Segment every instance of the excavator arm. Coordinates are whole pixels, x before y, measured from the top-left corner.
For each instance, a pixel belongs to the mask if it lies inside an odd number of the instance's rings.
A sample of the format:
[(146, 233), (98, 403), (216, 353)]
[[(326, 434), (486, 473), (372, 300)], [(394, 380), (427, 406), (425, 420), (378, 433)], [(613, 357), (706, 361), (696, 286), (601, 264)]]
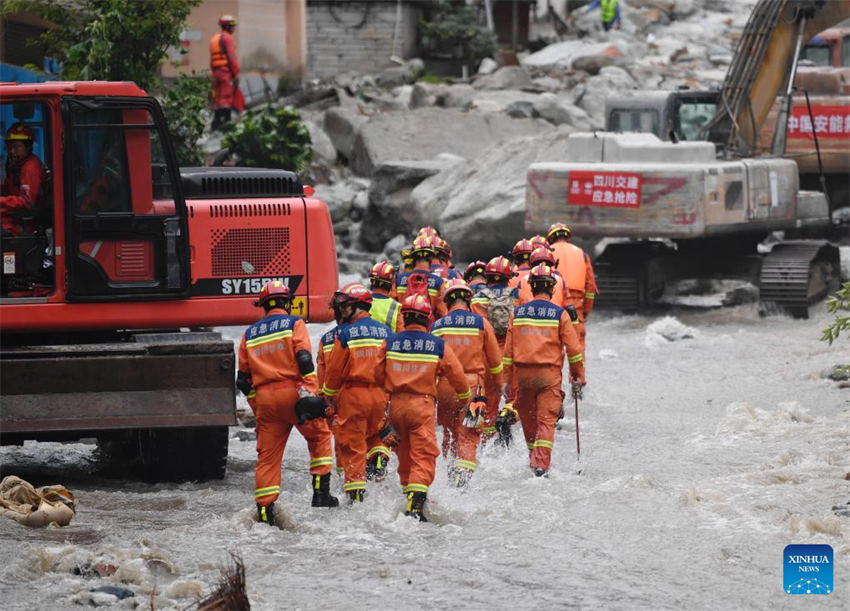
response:
[(845, 19), (850, 18), (850, 0), (760, 0), (751, 14), (738, 45), (721, 90), (721, 97), (717, 112), (707, 125), (708, 139), (723, 148), (727, 156), (749, 156), (755, 152), (759, 144), (757, 140), (759, 130), (776, 98), (793, 80), (800, 48), (817, 33)]

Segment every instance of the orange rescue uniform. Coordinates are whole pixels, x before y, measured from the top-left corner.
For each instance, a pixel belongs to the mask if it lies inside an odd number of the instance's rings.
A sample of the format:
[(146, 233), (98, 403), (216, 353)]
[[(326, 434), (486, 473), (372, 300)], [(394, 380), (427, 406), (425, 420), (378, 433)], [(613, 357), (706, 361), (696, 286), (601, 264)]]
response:
[(272, 308), (264, 318), (247, 328), (239, 347), (239, 370), (250, 374), (256, 394), (257, 464), (255, 474), (255, 497), (258, 505), (267, 506), (275, 501), (280, 493), (281, 463), (287, 440), (293, 426), (307, 439), (310, 456), (310, 474), (323, 475), (330, 472), (333, 460), (331, 454), (331, 433), (325, 420), (320, 418), (301, 424), (296, 423), (295, 408), (299, 386), (315, 394), (318, 390), (316, 372), (311, 372), (302, 376), (295, 355), (302, 350), (311, 351), (309, 338), (304, 321), (278, 308)]
[(397, 300), (401, 303), (408, 293), (408, 285), (411, 275), (420, 275), (427, 284), (427, 292), (430, 300), (433, 316), (437, 318), (444, 316), (447, 312), (446, 306), (440, 297), (442, 287), (446, 280), (435, 274), (424, 270), (415, 270), (411, 272), (404, 272), (397, 277), (396, 290)]
[(390, 450), (382, 444), (378, 433), (385, 420), (386, 396), (380, 386), (381, 366), (385, 358), (387, 338), (392, 334), (386, 325), (372, 319), (368, 313), (360, 311), (350, 323), (341, 326), (328, 359), (322, 390), (323, 394), (333, 399), (336, 405), (334, 433), (345, 473), (344, 491), (349, 492), (366, 489), (366, 459), (376, 453), (381, 453), (389, 458)]
[(240, 69), (233, 36), (228, 32), (223, 30), (210, 37), (210, 66), (213, 74), (214, 108), (231, 108), (238, 107), (236, 96), (237, 85), (236, 80), (239, 75)]
[(19, 171), (15, 172), (10, 168), (11, 163), (7, 162), (7, 170), (8, 174), (0, 187), (0, 222), (3, 230), (12, 236), (16, 236), (32, 231), (33, 227), (25, 227), (21, 221), (13, 217), (13, 212), (28, 210), (33, 210), (42, 204), (43, 196), (43, 186), (46, 179), (46, 173), (43, 165), (37, 155), (31, 154), (21, 163)]
[(583, 354), (586, 346), (586, 329), (585, 322), (595, 303), (595, 298), (598, 291), (592, 266), (589, 256), (579, 247), (569, 242), (561, 240), (550, 245), (557, 261), (557, 269), (566, 282), (567, 293), (564, 305), (574, 305), (578, 314), (578, 331)]
[[(316, 366), (318, 388), (322, 388), (325, 380), (326, 362), (334, 346), (335, 340), (341, 327), (338, 325), (323, 335), (320, 339), (319, 348), (317, 353)], [(341, 476), (344, 471), (343, 462), (338, 441), (335, 437), (333, 443), (336, 467), (336, 473)], [(332, 430), (333, 420), (333, 416), (329, 416), (328, 423)]]
[(435, 415), (436, 382), (438, 376), (444, 376), (455, 391), (459, 402), (468, 401), (471, 395), (462, 365), (450, 347), (441, 339), (427, 332), (424, 326), (417, 324), (409, 324), (402, 333), (394, 334), (388, 341), (384, 371), (384, 386), (390, 395), (390, 421), (400, 438), (397, 450), (399, 462), (398, 471), (404, 493), (417, 492), (427, 493), (434, 478), (436, 462), (439, 451), (436, 440)]
[(554, 429), (563, 402), (562, 385), (562, 372), (565, 349), (571, 376), (584, 382), (584, 369), (582, 353), (574, 327), (566, 310), (554, 304), (543, 296), (538, 295), (530, 302), (515, 308), (514, 315), (507, 337), (503, 361), (507, 368), (506, 374), (510, 382), (530, 456), (531, 468), (549, 469), (554, 438)]
[[(444, 340), (461, 362), (470, 390), (484, 393), (485, 374), (490, 374), (497, 388), (501, 387), (502, 373), (502, 353), (492, 327), (485, 317), (468, 310), (463, 305), (456, 303), (445, 316), (436, 321), (431, 330), (432, 334)], [(443, 428), (443, 455), (450, 451), (456, 456), (455, 466), (472, 471), (477, 468), (476, 454), (482, 431), (464, 426), (463, 420), (467, 410), (459, 402), (452, 385), (446, 378), (440, 378), (438, 385), (437, 421)]]

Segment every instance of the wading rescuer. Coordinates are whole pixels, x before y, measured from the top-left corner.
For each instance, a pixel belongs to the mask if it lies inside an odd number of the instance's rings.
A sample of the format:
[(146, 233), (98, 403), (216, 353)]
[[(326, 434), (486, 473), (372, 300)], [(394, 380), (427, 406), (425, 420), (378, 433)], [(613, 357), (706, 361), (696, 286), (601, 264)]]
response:
[[(532, 268), (542, 263), (549, 265), (553, 270), (555, 281), (553, 289), (552, 302), (561, 307), (566, 307), (567, 303), (567, 286), (565, 281), (558, 271), (556, 267), (557, 262), (553, 253), (548, 246), (539, 246), (534, 249), (529, 259)], [(520, 305), (533, 299), (529, 278), (530, 271), (523, 274), (517, 287), (518, 292), (517, 305)]]
[(464, 271), (463, 276), (464, 281), (467, 283), (474, 294), (486, 286), (486, 262), (477, 260), (470, 263)]
[(288, 286), (274, 279), (262, 287), (255, 306), (264, 308), (265, 316), (247, 328), (239, 346), (239, 367), (236, 384), (241, 390), (254, 388), (256, 395), (257, 464), (255, 474), (255, 495), (259, 521), (274, 525), (274, 504), (280, 493), (282, 456), (291, 430), (294, 425), (307, 440), (310, 457), (310, 472), (312, 476), (313, 507), (333, 507), (338, 505), (338, 500), (329, 494), (330, 473), (333, 460), (331, 454), (331, 432), (325, 419), (319, 418), (300, 424), (296, 415), (296, 403), (303, 402), (323, 403), (323, 399), (313, 396), (318, 391), (316, 374), (313, 366), (309, 336), (303, 320), (289, 314), (291, 302)]
[(521, 278), (531, 267), (529, 260), (531, 254), (534, 248), (530, 240), (524, 239), (520, 239), (514, 246), (511, 254), (513, 262), (515, 275), (509, 277), (508, 284), (512, 287), (517, 287)]
[(507, 337), (503, 359), (509, 384), (505, 394), (511, 398), (519, 417), (530, 454), (530, 465), (536, 476), (545, 476), (549, 471), (556, 423), (562, 408), (562, 369), (565, 351), (569, 362), (570, 378), (574, 387), (586, 384), (582, 353), (569, 313), (551, 302), (555, 278), (552, 269), (544, 263), (532, 268), (529, 278), (534, 300), (516, 308)]
[(2, 235), (15, 236), (32, 232), (33, 227), (27, 227), (24, 222), (16, 217), (16, 213), (31, 213), (43, 203), (43, 186), (46, 179), (45, 169), (41, 161), (33, 152), (35, 135), (31, 128), (19, 122), (12, 125), (6, 132), (5, 141), (7, 155), (4, 180), (0, 189), (0, 222), (2, 222)]
[(395, 268), (387, 261), (380, 261), (371, 267), (369, 276), (373, 300), (369, 315), (374, 319), (388, 326), (394, 333), (400, 331), (400, 314), (401, 304), (391, 297), (395, 275)]
[[(337, 409), (333, 430), (345, 473), (344, 489), (351, 502), (363, 500), (368, 475), (384, 477), (391, 450), (383, 444), (378, 434), (385, 422), (386, 396), (378, 382), (382, 376), (381, 367), (385, 358), (386, 340), (392, 333), (387, 326), (371, 318), (368, 313), (373, 301), (371, 292), (360, 283), (351, 283), (341, 288), (333, 297), (334, 309), (340, 311), (341, 326), (327, 362), (322, 393), (333, 401)], [(372, 468), (367, 471), (367, 458)]]
[(388, 339), (384, 373), (384, 387), (390, 395), (389, 420), (399, 439), (397, 451), (399, 461), (398, 472), (403, 491), (407, 498), (405, 514), (426, 521), (422, 512), (430, 485), (434, 479), (437, 456), (440, 452), (436, 442), (435, 413), (436, 384), (438, 375), (445, 377), (456, 393), (459, 409), (463, 408), (471, 396), (462, 365), (450, 347), (441, 339), (427, 332), (431, 311), (430, 301), (424, 295), (409, 295), (402, 303), (404, 330)]
[(238, 83), (238, 79), (240, 70), (233, 33), (237, 24), (236, 18), (226, 13), (220, 17), (218, 22), (222, 30), (210, 38), (210, 65), (213, 77), (214, 101), (214, 114), (211, 129), (218, 130), (231, 119), (233, 109), (240, 112), (244, 109), (244, 100)]
[(585, 251), (570, 242), (571, 230), (568, 226), (562, 223), (555, 223), (549, 229), (547, 234), (552, 250), (557, 261), (558, 270), (566, 283), (567, 293), (564, 303), (565, 306), (574, 306), (578, 315), (578, 324), (577, 328), (583, 354), (585, 350), (586, 334), (586, 321), (595, 304), (595, 298), (598, 291), (590, 258)]
[[(443, 287), (442, 298), (448, 309), (448, 314), (436, 321), (431, 330), (432, 334), (440, 338), (451, 348), (462, 364), (468, 385), (476, 395), (469, 407), (461, 407), (453, 386), (446, 378), (440, 378), (437, 388), (437, 421), (443, 428), (443, 456), (451, 454), (456, 458), (449, 469), (450, 477), (458, 487), (466, 484), (477, 467), (476, 455), (486, 417), (487, 410), (481, 399), (484, 391), (485, 374), (489, 373), (495, 386), (501, 389), (502, 381), (502, 352), (490, 323), (482, 316), (470, 311), (472, 291), (463, 280), (455, 279), (450, 281)], [(480, 408), (483, 413), (469, 413)]]
[(446, 314), (445, 306), (439, 296), (445, 280), (438, 275), (431, 272), (431, 261), (435, 254), (435, 249), (431, 238), (421, 235), (413, 241), (410, 253), (413, 263), (413, 270), (409, 272), (404, 272), (397, 277), (396, 291), (399, 299), (403, 302), (404, 298), (411, 295), (421, 294), (428, 298), (434, 317), (440, 317)]
[[(319, 341), (319, 346), (316, 359), (317, 381), (318, 388), (322, 389), (325, 379), (325, 374), (327, 367), (327, 362), (342, 324), (341, 320), (342, 314), (339, 309), (334, 307), (333, 298), (329, 305), (334, 314), (334, 319), (337, 325), (332, 329), (323, 334)], [(338, 440), (334, 437), (333, 444), (335, 460), (336, 465), (335, 469), (338, 476), (342, 477), (344, 472), (343, 462), (341, 457), (340, 448)], [(328, 425), (332, 428), (334, 415), (332, 413), (327, 416)]]

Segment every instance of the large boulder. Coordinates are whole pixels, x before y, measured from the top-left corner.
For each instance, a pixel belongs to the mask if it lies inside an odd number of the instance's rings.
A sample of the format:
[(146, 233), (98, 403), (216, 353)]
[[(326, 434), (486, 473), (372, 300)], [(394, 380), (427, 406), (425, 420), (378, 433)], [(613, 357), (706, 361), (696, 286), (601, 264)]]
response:
[(304, 123), (310, 133), (311, 139), (311, 144), (313, 151), (315, 160), (324, 163), (335, 163), (337, 156), (337, 152), (330, 138), (320, 126), (315, 122), (311, 120), (305, 120)]
[(521, 66), (505, 66), (492, 73), (476, 78), (472, 86), (478, 89), (513, 89), (536, 88), (530, 76)]
[(581, 40), (570, 40), (549, 45), (539, 51), (528, 56), (522, 60), (522, 66), (529, 70), (544, 71), (574, 68), (574, 62), (578, 60), (588, 65), (594, 61), (598, 63), (600, 68), (609, 61), (622, 57), (624, 53), (618, 45), (610, 42), (589, 42)]
[(442, 155), (434, 159), (426, 160), (396, 160), (383, 163), (376, 168), (369, 190), (369, 203), (363, 215), (363, 225), (365, 229), (361, 234), (361, 244), (363, 248), (373, 251), (380, 250), (386, 241), (400, 233), (406, 234), (422, 224), (415, 208), (410, 205), (410, 195), (414, 187), (427, 178), (465, 161), (463, 158), (452, 155)]
[(543, 93), (535, 99), (533, 107), (537, 115), (556, 125), (569, 125), (581, 131), (585, 131), (603, 127), (596, 122), (582, 109), (569, 102), (566, 96), (558, 96), (552, 93)]
[(608, 96), (611, 92), (619, 92), (636, 88), (637, 84), (628, 72), (621, 68), (614, 66), (609, 66), (601, 69), (599, 75), (590, 77), (586, 82), (583, 95), (576, 102), (579, 107), (583, 109), (599, 124), (604, 124), (605, 103)]
[(360, 113), (356, 106), (341, 106), (328, 109), (325, 114), (324, 121), (324, 129), (333, 144), (334, 148), (344, 157), (350, 160), (353, 156), (355, 136), (360, 127), (367, 122), (368, 118)]
[(355, 138), (351, 160), (351, 166), (355, 173), (370, 177), (382, 163), (394, 160), (423, 160), (432, 159), (441, 153), (451, 153), (468, 159), (477, 156), (484, 148), (521, 136), (545, 133), (552, 129), (551, 125), (539, 119), (514, 119), (502, 114), (467, 113), (455, 110), (426, 107), (407, 112), (391, 112), (376, 114), (360, 127)]
[(565, 126), (533, 137), (517, 138), (504, 143), (492, 145), (467, 162), (443, 171), (423, 181), (412, 191), (411, 198), (420, 224), (430, 224), (439, 227), (441, 232), (451, 244), (457, 260), (487, 259), (508, 251), (524, 234), (526, 175), (529, 164), (566, 158), (567, 136), (573, 129)]

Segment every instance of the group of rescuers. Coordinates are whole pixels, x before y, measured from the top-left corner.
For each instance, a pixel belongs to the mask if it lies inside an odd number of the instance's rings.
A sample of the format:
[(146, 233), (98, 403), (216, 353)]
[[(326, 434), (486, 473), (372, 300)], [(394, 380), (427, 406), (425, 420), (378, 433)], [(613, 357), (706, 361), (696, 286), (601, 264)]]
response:
[[(343, 489), (352, 504), (363, 500), (368, 480), (383, 480), (393, 449), (399, 458), (397, 470), (406, 500), (406, 514), (426, 522), (423, 510), (440, 453), (449, 461), (449, 480), (464, 487), (476, 469), (477, 446), (492, 438), (509, 443), (512, 423), (520, 422), (530, 456), (530, 466), (536, 477), (549, 474), (556, 422), (563, 416), (562, 369), (567, 358), (571, 391), (578, 398), (585, 383), (585, 321), (592, 310), (597, 291), (589, 256), (571, 241), (571, 228), (556, 222), (544, 236), (520, 240), (512, 250), (513, 261), (504, 256), (470, 263), (462, 275), (451, 266), (451, 248), (432, 227), (424, 227), (402, 255), (406, 269), (397, 272), (387, 260), (376, 263), (370, 270), (371, 290), (359, 282), (347, 284), (334, 293), (330, 304), (338, 325), (321, 338), (315, 369), (305, 321), (290, 314), (291, 297), (285, 282), (271, 281), (263, 287), (255, 304), (266, 314), (246, 330), (240, 344), (237, 384), (256, 414), (257, 454), (255, 493), (259, 521), (275, 524), (274, 504), (280, 493), (282, 456), (292, 427), (296, 427), (308, 443), (314, 507), (336, 507), (340, 501), (329, 492), (335, 445), (338, 472), (344, 473)], [(438, 446), (436, 424), (443, 428), (442, 445)]]

